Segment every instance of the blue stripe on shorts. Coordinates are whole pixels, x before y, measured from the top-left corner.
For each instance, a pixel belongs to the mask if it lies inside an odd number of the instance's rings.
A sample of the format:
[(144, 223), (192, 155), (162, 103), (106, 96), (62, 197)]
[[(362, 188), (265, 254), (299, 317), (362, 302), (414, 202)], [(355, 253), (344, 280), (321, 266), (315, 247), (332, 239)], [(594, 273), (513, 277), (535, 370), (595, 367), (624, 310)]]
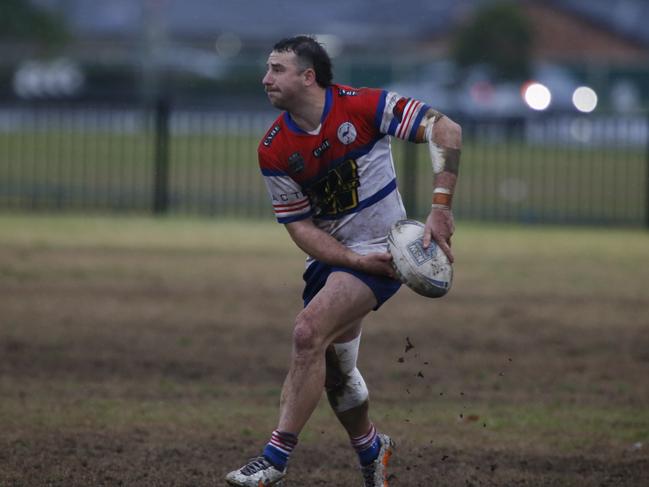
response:
[(309, 266), (304, 273), (303, 278), (305, 282), (305, 286), (302, 297), (304, 301), (305, 308), (309, 303), (322, 288), (325, 284), (328, 277), (332, 272), (346, 272), (356, 277), (366, 284), (373, 292), (377, 301), (377, 305), (373, 308), (376, 310), (391, 297), (397, 292), (401, 285), (399, 281), (383, 276), (368, 274), (360, 271), (345, 267), (331, 266), (318, 261), (314, 261)]

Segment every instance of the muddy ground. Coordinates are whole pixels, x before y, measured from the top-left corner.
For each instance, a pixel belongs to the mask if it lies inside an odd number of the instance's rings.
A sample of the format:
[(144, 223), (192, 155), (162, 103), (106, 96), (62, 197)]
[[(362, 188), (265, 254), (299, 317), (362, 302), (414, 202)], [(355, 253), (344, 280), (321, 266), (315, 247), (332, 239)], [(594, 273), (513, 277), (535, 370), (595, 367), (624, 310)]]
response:
[[(302, 256), (295, 252), (214, 251), (208, 248), (129, 247), (20, 244), (0, 245), (0, 486), (224, 486), (223, 475), (257, 453), (275, 425), (279, 390), (288, 362), (292, 317), (300, 307)], [(589, 288), (566, 278), (557, 287), (538, 284), (568, 272), (560, 261), (553, 270), (543, 263), (512, 273), (494, 285), (477, 255), (457, 264), (457, 279), (452, 293), (441, 301), (426, 300), (405, 289), (367, 320), (359, 364), (371, 389), (374, 421), (398, 443), (391, 469), (391, 486), (641, 486), (649, 480), (649, 339), (647, 329), (649, 295), (630, 284), (612, 292), (599, 285)], [(290, 468), (289, 486), (358, 486), (362, 483), (347, 440), (323, 401), (302, 436)], [(576, 260), (575, 269), (588, 263)]]

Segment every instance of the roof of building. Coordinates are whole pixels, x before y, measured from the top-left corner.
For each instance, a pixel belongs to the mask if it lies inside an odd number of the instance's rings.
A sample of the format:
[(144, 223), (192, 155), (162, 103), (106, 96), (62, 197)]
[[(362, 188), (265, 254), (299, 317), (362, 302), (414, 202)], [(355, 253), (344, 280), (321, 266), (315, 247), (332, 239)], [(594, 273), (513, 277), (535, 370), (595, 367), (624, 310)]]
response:
[(647, 21), (649, 17), (649, 3), (645, 0), (549, 0), (551, 5), (585, 18), (602, 28), (649, 46), (649, 29), (647, 29)]
[[(235, 34), (247, 42), (265, 42), (299, 33), (324, 34), (335, 35), (345, 43), (384, 45), (442, 35), (464, 18), (479, 4), (495, 0), (383, 0), (320, 0), (314, 3), (298, 0), (147, 0), (136, 2), (131, 0), (30, 0), (35, 3), (52, 8), (62, 13), (73, 32), (82, 36), (139, 37), (145, 27), (161, 27), (170, 37), (187, 38), (214, 38), (224, 33)], [(646, 27), (646, 21), (649, 17), (649, 2), (642, 0), (544, 0), (543, 4), (550, 4), (596, 23), (602, 28), (633, 39), (649, 46), (649, 31)]]

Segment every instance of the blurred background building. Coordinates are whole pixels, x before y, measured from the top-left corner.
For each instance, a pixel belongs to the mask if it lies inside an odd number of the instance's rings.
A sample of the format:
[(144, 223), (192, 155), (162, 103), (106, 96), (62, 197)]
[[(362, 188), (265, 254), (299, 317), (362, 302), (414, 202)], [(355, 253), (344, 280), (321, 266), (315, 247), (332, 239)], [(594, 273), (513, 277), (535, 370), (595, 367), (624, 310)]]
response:
[[(297, 0), (71, 0), (4, 0), (0, 79), (1, 98), (135, 99), (163, 93), (182, 99), (224, 103), (256, 103), (264, 98), (258, 85), (265, 58), (272, 44), (281, 37), (302, 33), (316, 34), (334, 56), (337, 81), (354, 85), (392, 86), (430, 101), (444, 109), (471, 113), (508, 114), (522, 111), (521, 86), (537, 80), (553, 93), (549, 109), (570, 109), (575, 88), (586, 84), (596, 92), (599, 107), (620, 112), (638, 110), (649, 105), (649, 38), (649, 2), (642, 0), (523, 0), (503, 3), (491, 0), (362, 0), (305, 2)], [(526, 69), (497, 73), (498, 56), (529, 65)]]

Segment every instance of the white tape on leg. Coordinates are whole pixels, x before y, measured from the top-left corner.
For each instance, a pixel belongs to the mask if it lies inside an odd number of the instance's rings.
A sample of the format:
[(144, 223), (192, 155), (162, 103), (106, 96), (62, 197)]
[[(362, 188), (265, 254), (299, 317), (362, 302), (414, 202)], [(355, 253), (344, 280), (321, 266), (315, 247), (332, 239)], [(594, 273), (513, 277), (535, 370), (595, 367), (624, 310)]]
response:
[(368, 399), (369, 395), (368, 389), (362, 376), (356, 366), (360, 341), (360, 335), (349, 342), (333, 344), (334, 354), (333, 363), (328, 364), (328, 372), (330, 367), (335, 368), (335, 374), (338, 380), (333, 380), (327, 387), (327, 391), (332, 408), (337, 412), (343, 412), (361, 405)]
[(369, 392), (365, 382), (358, 368), (354, 368), (347, 376), (347, 380), (343, 390), (339, 397), (338, 403), (334, 408), (335, 411), (340, 413), (352, 409), (361, 405), (369, 398)]
[(341, 343), (334, 343), (332, 344), (339, 362), (341, 371), (346, 374), (352, 371), (356, 366), (360, 344), (361, 334), (349, 342)]

